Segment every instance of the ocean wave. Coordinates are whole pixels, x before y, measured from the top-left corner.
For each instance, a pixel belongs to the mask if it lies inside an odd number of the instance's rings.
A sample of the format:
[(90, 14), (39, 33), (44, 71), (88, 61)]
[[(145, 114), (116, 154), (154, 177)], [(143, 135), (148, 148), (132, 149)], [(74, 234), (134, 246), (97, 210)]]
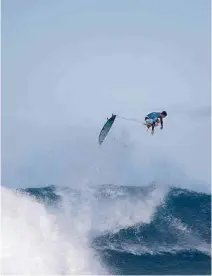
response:
[(160, 256), (162, 262), (170, 258), (176, 258), (183, 263), (191, 262), (192, 257), (203, 261), (208, 270), (209, 269), (211, 228), (211, 195), (172, 187), (167, 188), (158, 186), (154, 183), (146, 187), (103, 185), (96, 187), (89, 187), (81, 189), (62, 188), (51, 186), (39, 188), (19, 189), (15, 191), (2, 188), (3, 200), (3, 272), (7, 273), (54, 274), (89, 274), (126, 273), (122, 270), (124, 266), (121, 259), (119, 263), (114, 262), (112, 258), (119, 260), (122, 256), (127, 262), (134, 261), (138, 256), (145, 265), (146, 255), (153, 261)]

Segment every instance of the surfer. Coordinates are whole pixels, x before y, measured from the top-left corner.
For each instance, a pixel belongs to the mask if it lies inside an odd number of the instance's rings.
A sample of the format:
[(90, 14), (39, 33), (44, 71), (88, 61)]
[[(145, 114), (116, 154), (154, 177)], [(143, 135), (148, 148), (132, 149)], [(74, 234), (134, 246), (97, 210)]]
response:
[(164, 119), (167, 115), (167, 112), (165, 111), (161, 111), (163, 112), (156, 112), (148, 113), (150, 114), (146, 115), (145, 120), (145, 125), (147, 126), (147, 130), (151, 127), (152, 127), (152, 131), (151, 132), (153, 136), (154, 133), (154, 129), (160, 122), (161, 126), (161, 129), (163, 129), (163, 117)]

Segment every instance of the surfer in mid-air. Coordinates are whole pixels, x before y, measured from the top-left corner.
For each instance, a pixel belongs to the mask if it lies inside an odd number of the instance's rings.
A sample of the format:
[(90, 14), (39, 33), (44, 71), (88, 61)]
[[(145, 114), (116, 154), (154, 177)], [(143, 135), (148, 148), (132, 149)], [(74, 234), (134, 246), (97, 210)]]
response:
[[(163, 112), (154, 112), (150, 113), (145, 117), (145, 121), (144, 125), (147, 126), (147, 131), (151, 126), (152, 128), (152, 136), (154, 133), (154, 129), (160, 122), (161, 126), (161, 129), (163, 129), (163, 117), (164, 119), (167, 115), (167, 112), (165, 111), (161, 111)], [(108, 134), (116, 118), (117, 117), (130, 121), (135, 121), (141, 123), (143, 122), (133, 119), (127, 118), (112, 114), (113, 115), (109, 118), (107, 118), (107, 120), (103, 127), (102, 128), (99, 135), (99, 145), (101, 145)]]
[(151, 132), (153, 136), (154, 133), (154, 129), (160, 122), (161, 126), (161, 129), (163, 129), (163, 117), (164, 119), (167, 115), (167, 112), (165, 111), (161, 111), (163, 112), (156, 112), (148, 113), (150, 114), (146, 115), (145, 120), (145, 125), (147, 126), (147, 130), (151, 127), (152, 127), (152, 131)]

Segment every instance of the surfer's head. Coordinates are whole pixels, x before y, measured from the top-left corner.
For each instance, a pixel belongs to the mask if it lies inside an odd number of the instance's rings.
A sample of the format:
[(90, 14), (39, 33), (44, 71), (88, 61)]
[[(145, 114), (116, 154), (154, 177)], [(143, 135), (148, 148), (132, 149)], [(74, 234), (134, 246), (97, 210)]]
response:
[(167, 116), (167, 112), (166, 111), (162, 111), (161, 114), (161, 115), (163, 118)]

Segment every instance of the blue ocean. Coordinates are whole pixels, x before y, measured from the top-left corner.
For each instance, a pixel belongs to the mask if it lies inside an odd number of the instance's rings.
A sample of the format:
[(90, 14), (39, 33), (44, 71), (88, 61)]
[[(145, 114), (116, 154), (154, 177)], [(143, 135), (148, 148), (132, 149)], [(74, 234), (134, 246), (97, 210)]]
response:
[(4, 274), (23, 274), (27, 275), (48, 274), (66, 274), (125, 275), (211, 275), (211, 195), (175, 187), (159, 187), (156, 182), (144, 187), (105, 185), (76, 189), (52, 186), (37, 188), (19, 189), (13, 190), (2, 187), (3, 224), (2, 229), (4, 238), (3, 243), (4, 249), (2, 267)]

